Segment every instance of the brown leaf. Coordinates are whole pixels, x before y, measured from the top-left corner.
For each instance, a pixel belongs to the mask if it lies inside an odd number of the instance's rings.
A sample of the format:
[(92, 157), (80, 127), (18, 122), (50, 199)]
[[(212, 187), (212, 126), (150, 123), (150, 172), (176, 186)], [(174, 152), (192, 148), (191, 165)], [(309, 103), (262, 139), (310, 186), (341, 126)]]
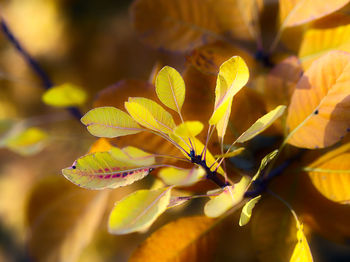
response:
[(262, 7), (262, 1), (252, 0), (247, 1), (227, 0), (176, 0), (172, 1), (160, 0), (136, 0), (131, 7), (131, 14), (134, 26), (140, 37), (148, 44), (154, 47), (177, 51), (186, 51), (202, 44), (208, 43), (219, 40), (225, 40), (235, 38), (242, 40), (250, 40), (256, 38), (258, 34), (258, 15), (259, 11)]
[(133, 254), (130, 259), (129, 262), (146, 261), (156, 261), (160, 262), (167, 261), (212, 261), (212, 255), (215, 249), (215, 238), (212, 231), (217, 223), (215, 220), (205, 217), (188, 217), (179, 219), (164, 226), (151, 235)]
[(29, 241), (29, 248), (32, 255), (37, 261), (76, 261), (84, 247), (88, 244), (97, 228), (104, 213), (108, 195), (108, 191), (98, 192), (78, 188), (71, 184), (60, 176), (50, 176), (39, 182), (34, 188), (29, 199), (27, 215), (31, 231)]

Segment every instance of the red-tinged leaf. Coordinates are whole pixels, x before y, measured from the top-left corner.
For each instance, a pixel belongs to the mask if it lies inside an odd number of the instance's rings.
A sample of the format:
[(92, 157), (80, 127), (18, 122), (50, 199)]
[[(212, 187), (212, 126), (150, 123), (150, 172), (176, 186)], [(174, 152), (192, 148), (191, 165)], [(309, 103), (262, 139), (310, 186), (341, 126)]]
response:
[(348, 131), (350, 127), (350, 111), (346, 109), (350, 106), (349, 94), (350, 76), (350, 54), (345, 52), (337, 51), (332, 51), (315, 61), (299, 81), (293, 94), (288, 113), (287, 120), (287, 124), (290, 134), (287, 142), (295, 146), (305, 148), (321, 148), (330, 146), (339, 141)]

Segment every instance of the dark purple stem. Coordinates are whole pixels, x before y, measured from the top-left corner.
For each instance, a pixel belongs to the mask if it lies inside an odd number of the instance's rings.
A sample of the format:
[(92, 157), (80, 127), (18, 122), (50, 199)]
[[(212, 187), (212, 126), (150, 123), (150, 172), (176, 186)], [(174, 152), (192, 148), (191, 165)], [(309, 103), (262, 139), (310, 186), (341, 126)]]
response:
[[(5, 36), (9, 41), (16, 49), (22, 56), (35, 73), (40, 79), (42, 83), (42, 85), (46, 90), (51, 88), (53, 85), (53, 83), (50, 78), (41, 67), (37, 61), (25, 50), (18, 40), (11, 31), (3, 18), (4, 17), (0, 17), (1, 20), (0, 25), (2, 31)], [(79, 109), (75, 107), (68, 107), (67, 109), (71, 114), (72, 115), (79, 120), (82, 116), (82, 115)]]

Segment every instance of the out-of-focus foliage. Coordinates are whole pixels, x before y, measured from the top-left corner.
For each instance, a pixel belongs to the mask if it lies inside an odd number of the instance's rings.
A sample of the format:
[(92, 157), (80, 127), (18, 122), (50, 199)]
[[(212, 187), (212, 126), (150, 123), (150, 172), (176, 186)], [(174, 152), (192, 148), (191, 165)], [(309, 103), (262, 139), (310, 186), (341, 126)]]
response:
[[(350, 236), (349, 179), (349, 56), (349, 1), (287, 0), (175, 0), (73, 1), (15, 0), (2, 2), (2, 17), (26, 49), (50, 76), (54, 86), (59, 83), (74, 83), (82, 87), (74, 97), (71, 88), (65, 93), (57, 87), (45, 92), (40, 81), (16, 49), (3, 36), (0, 41), (0, 142), (0, 261), (7, 261), (230, 261), (330, 261), (349, 260), (350, 252), (347, 242)], [(77, 106), (84, 116), (80, 122), (71, 117), (72, 108), (66, 110), (58, 107)], [(66, 165), (63, 174), (77, 185), (102, 191), (81, 189), (58, 174)], [(217, 171), (218, 182), (209, 177)], [(143, 232), (137, 234), (121, 235), (129, 232)], [(196, 156), (207, 161), (205, 166)], [(214, 220), (203, 215), (219, 217)], [(91, 135), (105, 138), (94, 139)]]

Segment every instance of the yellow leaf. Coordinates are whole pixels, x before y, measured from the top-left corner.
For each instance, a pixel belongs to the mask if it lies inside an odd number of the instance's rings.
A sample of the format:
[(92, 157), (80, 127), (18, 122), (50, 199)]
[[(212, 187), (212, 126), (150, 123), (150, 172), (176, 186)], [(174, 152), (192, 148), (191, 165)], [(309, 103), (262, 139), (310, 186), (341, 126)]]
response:
[(308, 243), (303, 231), (303, 226), (299, 224), (298, 230), (297, 233), (297, 243), (292, 254), (292, 256), (290, 260), (288, 261), (293, 262), (313, 262), (313, 260)]
[[(247, 66), (242, 58), (237, 56), (234, 56), (225, 62), (221, 65), (217, 80), (215, 94), (215, 102), (214, 111), (212, 115), (209, 120), (209, 125), (214, 125), (218, 123), (223, 118), (226, 111), (230, 110), (233, 98), (247, 82), (249, 77), (249, 71)], [(221, 134), (224, 133), (221, 129)]]
[(159, 170), (158, 176), (168, 185), (181, 186), (188, 186), (193, 184), (197, 182), (206, 175), (204, 169), (200, 168), (201, 167), (189, 169), (181, 169), (170, 167), (166, 167)]
[(160, 188), (162, 189), (150, 190), (139, 190), (129, 195), (116, 203), (109, 217), (108, 228), (109, 232), (113, 234), (125, 234), (133, 232), (141, 232), (147, 230), (151, 225), (166, 209), (170, 201), (171, 188)]
[[(349, 17), (346, 15), (345, 17), (341, 16), (342, 17), (337, 16), (334, 18), (339, 25), (331, 27), (326, 25), (332, 21), (325, 20), (325, 26), (321, 25), (316, 26), (306, 31), (303, 37), (298, 55), (303, 64), (303, 68), (308, 68), (314, 60), (318, 58), (328, 52), (332, 50), (350, 51), (350, 32)], [(344, 24), (342, 23), (344, 20)]]
[(205, 204), (204, 211), (205, 215), (209, 217), (218, 217), (241, 202), (244, 198), (244, 194), (250, 181), (250, 177), (244, 176), (240, 181), (232, 186), (227, 186), (222, 193), (214, 197)]
[(271, 161), (277, 156), (278, 151), (277, 149), (273, 151), (265, 156), (261, 161), (259, 168), (257, 172), (254, 176), (252, 180), (253, 181), (254, 181), (258, 178), (260, 174)]
[[(258, 0), (243, 1), (237, 0), (173, 0), (172, 2), (161, 0), (136, 0), (131, 7), (131, 13), (134, 27), (141, 38), (148, 44), (154, 47), (176, 51), (185, 51), (190, 50), (197, 46), (215, 41), (234, 37), (241, 40), (250, 40), (258, 36), (258, 14), (262, 6), (262, 1)], [(153, 14), (151, 20), (148, 14)], [(210, 17), (210, 19), (201, 19), (204, 17)]]
[(212, 261), (213, 257), (213, 248), (216, 239), (213, 234), (216, 230), (216, 225), (215, 220), (202, 216), (197, 217), (185, 217), (169, 223), (155, 232), (144, 242), (141, 245), (132, 255), (129, 261), (132, 262), (157, 261), (170, 261)]
[(304, 169), (308, 174), (313, 184), (322, 195), (331, 200), (336, 202), (343, 203), (350, 203), (350, 193), (349, 189), (350, 185), (350, 163), (349, 159), (350, 155), (350, 143), (347, 143), (323, 155), (314, 161), (305, 168)]
[(341, 8), (347, 4), (350, 0), (336, 0), (332, 1), (316, 0), (279, 0), (279, 7), (281, 28), (289, 27), (294, 26), (300, 25), (308, 22), (325, 16)]
[(229, 158), (234, 157), (238, 155), (246, 149), (242, 147), (235, 149), (232, 151), (228, 152), (224, 154), (216, 155), (213, 157), (218, 158)]
[(348, 98), (350, 81), (350, 54), (342, 51), (331, 51), (314, 62), (299, 81), (294, 91), (288, 112), (287, 120), (287, 124), (290, 133), (287, 142), (298, 147), (314, 149), (330, 146), (339, 141), (348, 131), (350, 127), (350, 112), (346, 109), (350, 106), (350, 102)]
[(81, 119), (82, 123), (87, 126), (88, 131), (93, 135), (99, 137), (106, 137), (110, 138), (139, 133), (143, 129), (126, 113), (116, 108), (112, 107), (100, 107), (91, 110), (84, 115)]
[(182, 106), (184, 102), (185, 96), (185, 84), (183, 79), (177, 70), (171, 67), (166, 66), (161, 69), (156, 78), (156, 92), (158, 97), (163, 104), (172, 109), (180, 114)]
[[(127, 155), (118, 148), (112, 148), (111, 151), (91, 153), (81, 157), (74, 162), (72, 166), (62, 170), (62, 174), (69, 180), (78, 186), (90, 189), (94, 189), (115, 188), (128, 185), (147, 176), (154, 166), (150, 167), (149, 163), (153, 163), (154, 159), (147, 154), (147, 160), (141, 161), (137, 160), (137, 157), (133, 159), (133, 156)], [(147, 153), (141, 153), (142, 156)], [(137, 156), (140, 156), (139, 151)], [(147, 165), (142, 165), (146, 162)]]
[(141, 125), (145, 127), (156, 131), (161, 132), (168, 134), (173, 132), (173, 130), (176, 126), (172, 117), (170, 113), (163, 109), (160, 105), (153, 101), (149, 99), (139, 97), (137, 98), (129, 98), (129, 102), (125, 102), (125, 107), (130, 115)]
[(30, 195), (27, 208), (29, 224), (31, 232), (30, 237), (28, 241), (30, 253), (35, 261), (62, 261), (73, 262), (78, 259), (83, 249), (88, 245), (99, 225), (105, 211), (108, 195), (108, 191), (99, 192), (81, 189), (68, 182), (60, 176), (48, 176), (35, 185)]
[(85, 91), (79, 87), (69, 83), (65, 83), (65, 84), (58, 86), (53, 87), (48, 90), (43, 94), (42, 99), (45, 104), (56, 107), (64, 107), (79, 106), (83, 105), (86, 101), (87, 97), (87, 95)]
[(155, 163), (155, 156), (142, 150), (135, 147), (129, 146), (122, 149), (115, 147), (114, 146), (111, 150), (113, 157), (121, 161), (125, 161), (126, 163), (133, 164), (139, 166), (144, 166), (151, 165)]
[(236, 142), (241, 143), (243, 143), (253, 138), (265, 130), (277, 119), (283, 114), (286, 108), (286, 106), (281, 106), (281, 105), (276, 107), (276, 108), (257, 120), (253, 125), (238, 138)]
[(40, 128), (33, 127), (23, 130), (15, 130), (7, 135), (5, 137), (1, 142), (4, 146), (13, 151), (24, 156), (29, 155), (35, 154), (42, 150), (46, 143), (48, 139), (48, 134)]
[(178, 125), (174, 130), (174, 134), (181, 137), (194, 137), (198, 135), (203, 130), (204, 126), (201, 122), (197, 121), (186, 121)]
[(243, 207), (240, 218), (239, 223), (240, 226), (244, 226), (245, 225), (249, 222), (252, 212), (253, 209), (259, 200), (260, 200), (261, 196), (261, 195), (258, 196), (248, 201)]

